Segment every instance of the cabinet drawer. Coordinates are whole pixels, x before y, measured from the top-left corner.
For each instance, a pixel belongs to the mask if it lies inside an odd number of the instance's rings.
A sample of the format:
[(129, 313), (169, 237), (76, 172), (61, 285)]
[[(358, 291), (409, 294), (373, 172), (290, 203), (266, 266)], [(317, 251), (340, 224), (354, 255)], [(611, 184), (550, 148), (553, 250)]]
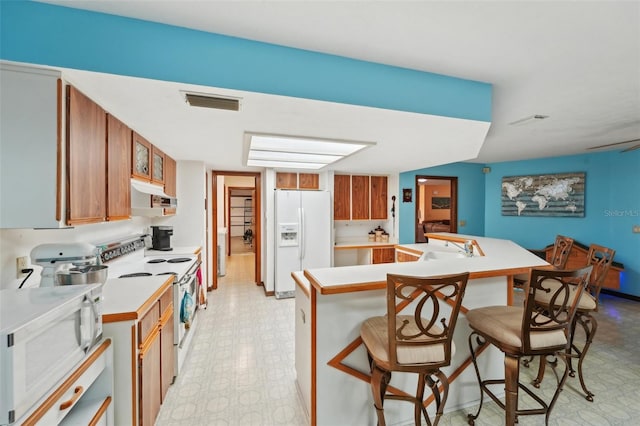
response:
[(155, 302), (152, 307), (142, 318), (139, 322), (138, 329), (138, 344), (142, 345), (147, 339), (153, 331), (158, 325), (160, 316), (159, 303)]
[(23, 426), (40, 425), (56, 425), (62, 422), (69, 413), (75, 416), (85, 411), (76, 408), (86, 404), (83, 397), (102, 372), (107, 366), (107, 354), (111, 354), (107, 349), (110, 344), (110, 340), (101, 345), (101, 347), (93, 353), (56, 389), (51, 394), (39, 408), (22, 424)]

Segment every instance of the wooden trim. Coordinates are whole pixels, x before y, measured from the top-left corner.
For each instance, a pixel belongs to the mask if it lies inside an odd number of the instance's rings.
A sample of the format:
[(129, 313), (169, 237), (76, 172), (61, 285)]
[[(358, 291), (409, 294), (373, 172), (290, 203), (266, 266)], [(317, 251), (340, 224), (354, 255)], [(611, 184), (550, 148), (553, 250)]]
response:
[(57, 145), (56, 164), (56, 207), (55, 218), (58, 223), (62, 220), (62, 170), (63, 166), (62, 149), (62, 117), (63, 111), (62, 107), (63, 103), (63, 94), (62, 79), (57, 79), (57, 112), (56, 135)]
[(193, 254), (196, 255), (200, 255), (201, 251), (202, 253), (202, 248), (200, 245), (194, 252)]
[(507, 303), (508, 307), (513, 305), (513, 301), (514, 279), (514, 275), (508, 275), (507, 278)]
[(307, 297), (310, 297), (310, 291), (308, 287), (298, 279), (296, 275), (293, 274), (295, 273), (291, 273), (291, 275), (293, 279), (297, 285), (301, 290)]
[(139, 345), (139, 349), (138, 358), (143, 358), (146, 354), (149, 349), (155, 341), (159, 336), (160, 332), (160, 324), (156, 323), (149, 333), (147, 339)]
[(334, 246), (334, 250), (342, 250), (361, 249), (365, 249), (388, 248), (395, 248), (397, 245), (394, 243), (373, 243), (369, 244), (365, 243), (357, 244), (343, 246), (337, 246), (339, 245)]
[(160, 326), (161, 328), (165, 326), (169, 321), (174, 313), (173, 304), (171, 304), (164, 312), (161, 316), (159, 322), (160, 322)]
[(134, 323), (131, 327), (131, 340), (130, 344), (131, 352), (131, 378), (132, 382), (131, 393), (132, 420), (131, 425), (136, 425), (138, 416), (137, 414), (138, 398), (138, 373), (137, 369), (138, 363), (136, 354), (137, 352), (137, 339), (136, 332), (137, 328)]
[(107, 410), (112, 401), (112, 397), (108, 396), (103, 402), (90, 421), (88, 425), (89, 426), (94, 426), (98, 424), (101, 418)]
[(405, 247), (401, 245), (397, 245), (395, 246), (396, 250), (410, 254), (421, 256), (424, 252), (419, 250)]
[(27, 426), (36, 425), (39, 420), (53, 407), (64, 394), (80, 377), (106, 350), (111, 344), (111, 339), (106, 339), (102, 344), (83, 361), (80, 367), (76, 368), (70, 376), (46, 399), (44, 403), (39, 406), (27, 419), (23, 424), (23, 426)]
[[(425, 237), (432, 239), (447, 241), (459, 243), (464, 243), (470, 240), (467, 238), (458, 237), (454, 236), (430, 233), (425, 233)], [(485, 255), (481, 247), (475, 239), (471, 239), (474, 246), (477, 247), (479, 256), (485, 256)]]
[(317, 426), (317, 305), (317, 292), (314, 290), (311, 291), (311, 299), (310, 303), (311, 313), (311, 357), (311, 392), (310, 399), (311, 405), (310, 409), (311, 413), (311, 426)]
[(102, 319), (103, 323), (110, 323), (124, 321), (136, 320), (142, 317), (160, 297), (166, 290), (166, 289), (172, 285), (173, 277), (168, 277), (166, 281), (153, 293), (151, 297), (144, 302), (136, 311), (113, 313), (115, 314), (103, 314)]

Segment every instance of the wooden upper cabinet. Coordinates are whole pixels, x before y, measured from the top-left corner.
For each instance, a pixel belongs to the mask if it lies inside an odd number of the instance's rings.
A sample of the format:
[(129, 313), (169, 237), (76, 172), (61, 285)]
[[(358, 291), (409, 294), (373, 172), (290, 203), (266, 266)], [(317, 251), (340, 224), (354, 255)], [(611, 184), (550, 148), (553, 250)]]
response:
[[(164, 191), (167, 195), (172, 197), (176, 197), (177, 193), (176, 184), (176, 161), (171, 157), (165, 154), (165, 174)], [(172, 215), (176, 214), (176, 208), (164, 208), (164, 215)]]
[(163, 185), (165, 180), (165, 154), (160, 150), (156, 147), (152, 145), (151, 154), (152, 152), (151, 173), (151, 182)]
[(300, 189), (304, 189), (319, 190), (319, 174), (304, 173), (300, 173), (298, 177), (299, 181), (299, 185), (298, 185)]
[(107, 221), (129, 219), (131, 215), (131, 186), (130, 181), (131, 177), (132, 145), (132, 132), (130, 128), (112, 115), (107, 114)]
[(351, 175), (334, 175), (334, 220), (350, 220), (351, 204)]
[(106, 158), (107, 154), (106, 143), (106, 112), (98, 105), (72, 86), (67, 86), (67, 185), (67, 225), (101, 222), (106, 219)]
[(371, 176), (371, 220), (387, 219), (387, 198), (388, 194), (387, 183), (387, 176)]
[(296, 173), (276, 172), (276, 189), (297, 189), (298, 185), (297, 181), (298, 177)]
[(152, 145), (147, 140), (137, 133), (133, 131), (132, 136), (132, 167), (131, 176), (142, 180), (151, 181), (151, 165)]
[(358, 176), (355, 175), (351, 176), (352, 196), (351, 220), (368, 220), (370, 217), (369, 207), (370, 208), (370, 176)]

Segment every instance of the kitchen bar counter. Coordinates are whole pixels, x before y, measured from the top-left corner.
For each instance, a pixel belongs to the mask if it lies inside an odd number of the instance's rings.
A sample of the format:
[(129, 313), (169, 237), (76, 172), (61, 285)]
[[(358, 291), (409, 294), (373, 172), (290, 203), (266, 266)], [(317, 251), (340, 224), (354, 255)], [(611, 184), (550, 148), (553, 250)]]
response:
[[(546, 262), (511, 241), (480, 237), (439, 233), (429, 235), (429, 243), (395, 245), (396, 249), (415, 254), (417, 261), (409, 262), (314, 269), (295, 272), (291, 274), (296, 282), (295, 361), (298, 388), (310, 417), (310, 425), (361, 424), (376, 424), (376, 418), (369, 382), (369, 368), (366, 351), (360, 338), (360, 326), (366, 318), (386, 313), (386, 273), (422, 276), (432, 276), (470, 271), (470, 278), (454, 336), (456, 351), (450, 367), (443, 370), (450, 378), (450, 393), (445, 410), (450, 411), (477, 404), (480, 396), (476, 377), (471, 364), (467, 341), (470, 331), (465, 315), (468, 310), (484, 306), (509, 304), (514, 274), (525, 272), (530, 268), (549, 266)], [(480, 365), (486, 375), (498, 378), (504, 375), (503, 355), (492, 346), (482, 352)], [(389, 424), (412, 423), (413, 409), (411, 404), (393, 402), (384, 405)], [(415, 375), (394, 374), (390, 385), (411, 394), (415, 392)], [(446, 239), (464, 245), (464, 240), (474, 240), (474, 257), (466, 257), (462, 249), (445, 243)], [(441, 309), (449, 309), (446, 303)]]

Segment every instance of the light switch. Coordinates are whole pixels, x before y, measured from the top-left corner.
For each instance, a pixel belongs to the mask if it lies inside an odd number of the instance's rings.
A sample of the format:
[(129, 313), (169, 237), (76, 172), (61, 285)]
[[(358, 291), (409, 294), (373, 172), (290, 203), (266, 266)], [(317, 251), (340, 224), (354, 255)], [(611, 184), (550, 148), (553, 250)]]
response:
[(463, 227), (466, 226), (466, 221), (464, 220), (460, 220), (459, 222), (459, 226)]
[(634, 225), (632, 229), (632, 232), (635, 233), (640, 233), (640, 225)]

